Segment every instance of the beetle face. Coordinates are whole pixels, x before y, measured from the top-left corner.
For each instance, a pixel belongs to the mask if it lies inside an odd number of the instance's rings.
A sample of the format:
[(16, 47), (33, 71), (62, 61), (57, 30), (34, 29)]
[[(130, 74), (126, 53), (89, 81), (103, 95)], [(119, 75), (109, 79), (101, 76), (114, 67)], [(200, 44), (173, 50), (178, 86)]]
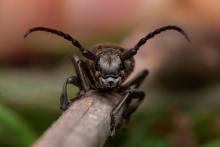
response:
[(99, 87), (105, 89), (112, 89), (116, 87), (121, 84), (124, 71), (123, 70), (122, 62), (120, 58), (117, 54), (106, 53), (101, 56), (100, 57), (97, 62), (97, 67), (95, 75), (96, 79), (98, 79)]

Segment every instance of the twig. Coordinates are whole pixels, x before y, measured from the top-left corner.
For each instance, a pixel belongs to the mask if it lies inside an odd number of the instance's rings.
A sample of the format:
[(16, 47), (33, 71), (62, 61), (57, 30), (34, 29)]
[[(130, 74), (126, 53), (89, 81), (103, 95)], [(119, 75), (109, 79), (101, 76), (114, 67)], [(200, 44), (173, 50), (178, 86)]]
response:
[[(33, 146), (34, 147), (98, 147), (102, 146), (110, 135), (110, 113), (112, 109), (119, 101), (121, 97), (120, 95), (114, 93), (104, 94), (97, 93), (96, 91), (89, 91), (85, 97), (79, 100), (75, 101), (67, 111), (63, 113), (59, 119), (55, 122)], [(121, 113), (120, 111), (118, 116), (117, 114), (116, 120), (117, 124), (120, 120)]]

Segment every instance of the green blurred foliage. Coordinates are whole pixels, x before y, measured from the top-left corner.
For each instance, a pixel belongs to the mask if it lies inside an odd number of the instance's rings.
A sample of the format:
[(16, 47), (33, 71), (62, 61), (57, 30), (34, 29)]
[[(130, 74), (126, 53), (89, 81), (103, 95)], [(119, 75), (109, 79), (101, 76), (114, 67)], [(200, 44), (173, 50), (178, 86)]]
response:
[(1, 146), (26, 146), (30, 145), (33, 141), (37, 139), (37, 135), (33, 129), (30, 126), (20, 115), (9, 108), (0, 105), (0, 133), (1, 137), (0, 138)]

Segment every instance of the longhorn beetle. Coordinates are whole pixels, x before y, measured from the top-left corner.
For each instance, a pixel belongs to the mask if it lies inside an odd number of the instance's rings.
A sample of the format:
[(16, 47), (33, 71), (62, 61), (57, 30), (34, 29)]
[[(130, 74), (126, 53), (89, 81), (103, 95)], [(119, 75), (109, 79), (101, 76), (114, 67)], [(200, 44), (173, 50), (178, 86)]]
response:
[[(75, 55), (71, 58), (74, 65), (76, 72), (76, 76), (72, 76), (68, 77), (64, 83), (60, 98), (60, 107), (64, 112), (70, 105), (67, 95), (67, 85), (72, 84), (80, 88), (77, 98), (79, 98), (85, 94), (88, 90), (93, 89), (98, 90), (102, 92), (106, 92), (113, 91), (123, 94), (124, 96), (112, 111), (110, 115), (111, 119), (111, 132), (114, 132), (115, 128), (115, 116), (120, 109), (124, 107), (123, 111), (122, 116), (125, 120), (129, 120), (131, 115), (139, 106), (143, 100), (145, 96), (144, 91), (137, 90), (148, 74), (148, 69), (141, 70), (134, 78), (127, 82), (124, 82), (134, 69), (135, 64), (133, 56), (135, 55), (142, 45), (144, 45), (148, 40), (161, 33), (168, 30), (172, 30), (176, 31), (180, 33), (185, 37), (187, 41), (191, 41), (187, 35), (180, 27), (176, 26), (172, 26), (168, 25), (155, 30), (139, 40), (137, 44), (132, 48), (128, 50), (124, 48), (117, 45), (98, 45), (90, 50), (85, 49), (76, 39), (67, 34), (57, 30), (43, 27), (35, 27), (31, 29), (26, 33), (24, 37), (26, 37), (31, 33), (37, 31), (43, 31), (52, 33), (62, 37), (67, 40), (71, 42), (73, 46), (77, 47), (85, 58), (85, 60), (81, 60)], [(131, 103), (134, 99), (138, 100), (134, 103)]]

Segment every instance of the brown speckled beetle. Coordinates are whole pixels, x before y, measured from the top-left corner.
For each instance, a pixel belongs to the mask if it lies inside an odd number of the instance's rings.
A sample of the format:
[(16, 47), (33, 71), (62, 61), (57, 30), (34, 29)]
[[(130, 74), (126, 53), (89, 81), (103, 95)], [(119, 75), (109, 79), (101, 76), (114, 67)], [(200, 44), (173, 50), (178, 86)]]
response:
[[(116, 45), (98, 45), (90, 50), (85, 49), (77, 40), (73, 38), (69, 35), (59, 31), (53, 29), (42, 27), (36, 27), (31, 29), (26, 33), (24, 37), (26, 37), (31, 33), (35, 31), (44, 31), (52, 33), (62, 37), (72, 42), (73, 45), (79, 49), (82, 54), (87, 60), (81, 60), (75, 55), (73, 56), (72, 61), (74, 65), (76, 72), (76, 76), (72, 76), (68, 77), (64, 83), (60, 99), (60, 108), (64, 110), (68, 109), (70, 103), (67, 96), (67, 84), (72, 84), (80, 88), (78, 98), (84, 95), (87, 91), (91, 89), (95, 89), (103, 92), (110, 91), (114, 91), (119, 93), (124, 94), (124, 98), (120, 102), (112, 111), (111, 116), (111, 131), (114, 131), (115, 127), (115, 122), (114, 117), (118, 111), (124, 106), (123, 115), (122, 117), (127, 121), (130, 117), (130, 116), (139, 106), (143, 100), (145, 95), (143, 91), (137, 90), (148, 74), (148, 70), (146, 69), (143, 70), (132, 79), (124, 84), (124, 82), (133, 70), (135, 64), (133, 56), (134, 56), (142, 45), (146, 43), (146, 41), (152, 38), (156, 35), (164, 31), (169, 30), (174, 30), (181, 33), (185, 38), (189, 41), (187, 34), (180, 28), (176, 26), (164, 26), (150, 33), (144, 37), (132, 48), (128, 50)], [(131, 103), (133, 99), (137, 99), (136, 103)]]

